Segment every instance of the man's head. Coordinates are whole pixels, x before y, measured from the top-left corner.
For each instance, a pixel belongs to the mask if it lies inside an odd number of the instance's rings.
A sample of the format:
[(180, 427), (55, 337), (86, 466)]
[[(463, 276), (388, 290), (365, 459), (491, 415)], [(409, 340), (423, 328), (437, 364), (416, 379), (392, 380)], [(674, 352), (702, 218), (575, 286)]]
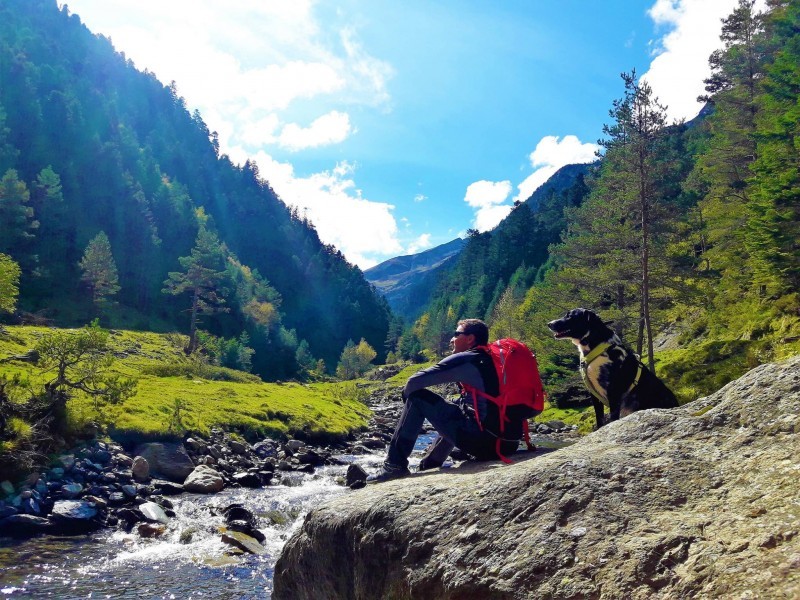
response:
[(455, 333), (451, 339), (454, 352), (462, 352), (474, 347), (488, 344), (489, 334), (487, 325), (482, 321), (478, 319), (465, 319), (458, 321)]

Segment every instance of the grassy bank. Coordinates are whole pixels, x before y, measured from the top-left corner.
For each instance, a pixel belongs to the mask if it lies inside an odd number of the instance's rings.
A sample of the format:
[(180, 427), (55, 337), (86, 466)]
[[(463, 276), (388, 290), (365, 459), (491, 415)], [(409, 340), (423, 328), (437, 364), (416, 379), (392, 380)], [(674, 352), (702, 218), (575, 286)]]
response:
[[(98, 407), (91, 398), (76, 395), (67, 405), (67, 417), (70, 431), (78, 432), (92, 421), (101, 421), (113, 437), (154, 439), (176, 436), (185, 431), (207, 434), (212, 427), (220, 427), (248, 438), (299, 435), (309, 438), (326, 438), (345, 435), (366, 426), (370, 411), (358, 400), (359, 391), (353, 383), (266, 383), (247, 373), (206, 365), (186, 357), (181, 350), (184, 340), (173, 334), (125, 331), (111, 331), (110, 344), (116, 360), (111, 369), (122, 376), (136, 379), (138, 383), (135, 395), (120, 404)], [(5, 335), (0, 336), (0, 375), (10, 379), (15, 376), (22, 384), (13, 389), (11, 401), (24, 402), (27, 394), (39, 388), (53, 376), (33, 364), (8, 358), (24, 354), (34, 347), (39, 339), (54, 330), (42, 327), (7, 326)]]

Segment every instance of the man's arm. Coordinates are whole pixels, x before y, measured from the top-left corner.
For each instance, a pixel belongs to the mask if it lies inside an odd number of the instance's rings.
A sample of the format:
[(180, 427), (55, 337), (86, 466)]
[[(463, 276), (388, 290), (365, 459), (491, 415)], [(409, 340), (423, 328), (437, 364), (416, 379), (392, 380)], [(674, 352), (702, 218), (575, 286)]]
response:
[(434, 366), (418, 372), (409, 378), (403, 392), (403, 397), (407, 398), (413, 392), (435, 385), (453, 382), (461, 382), (474, 387), (480, 391), (484, 391), (484, 383), (480, 373), (472, 361), (472, 352), (463, 352), (448, 356)]

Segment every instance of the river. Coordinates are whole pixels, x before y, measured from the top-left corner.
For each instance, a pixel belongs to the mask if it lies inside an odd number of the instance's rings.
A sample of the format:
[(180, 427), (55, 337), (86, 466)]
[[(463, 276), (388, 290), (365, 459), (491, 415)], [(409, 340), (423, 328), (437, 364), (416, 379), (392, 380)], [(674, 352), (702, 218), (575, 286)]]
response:
[[(259, 489), (232, 488), (213, 495), (184, 494), (170, 498), (176, 512), (164, 537), (148, 540), (119, 530), (104, 530), (91, 535), (72, 537), (42, 536), (23, 541), (0, 540), (0, 599), (51, 598), (63, 599), (92, 598), (180, 599), (197, 598), (270, 598), (274, 567), (284, 543), (301, 524), (306, 513), (325, 500), (351, 491), (340, 483), (348, 466), (324, 466), (312, 474), (293, 473), (278, 484)], [(241, 503), (259, 517), (259, 528), (265, 535), (266, 554), (257, 556), (231, 557), (226, 554), (230, 547), (222, 542), (216, 528), (223, 524), (223, 517), (215, 513), (233, 503)], [(362, 456), (339, 456), (343, 462), (355, 461), (369, 472), (377, 467), (384, 457), (382, 453)], [(412, 461), (414, 466), (430, 440), (430, 436), (420, 436)], [(554, 447), (551, 440), (538, 439), (536, 445)]]

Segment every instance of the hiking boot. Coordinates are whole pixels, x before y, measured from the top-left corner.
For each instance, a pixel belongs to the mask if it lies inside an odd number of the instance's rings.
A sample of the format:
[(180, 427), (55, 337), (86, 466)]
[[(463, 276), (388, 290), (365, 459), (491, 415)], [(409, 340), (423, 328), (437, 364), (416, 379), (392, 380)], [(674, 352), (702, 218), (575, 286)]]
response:
[(424, 457), (420, 462), (418, 466), (418, 472), (439, 468), (441, 467), (443, 463), (439, 463), (437, 464), (433, 461), (428, 460)]
[(367, 483), (377, 483), (403, 477), (410, 475), (410, 472), (407, 467), (402, 467), (394, 465), (385, 462), (381, 469), (378, 473), (371, 475), (367, 477)]

